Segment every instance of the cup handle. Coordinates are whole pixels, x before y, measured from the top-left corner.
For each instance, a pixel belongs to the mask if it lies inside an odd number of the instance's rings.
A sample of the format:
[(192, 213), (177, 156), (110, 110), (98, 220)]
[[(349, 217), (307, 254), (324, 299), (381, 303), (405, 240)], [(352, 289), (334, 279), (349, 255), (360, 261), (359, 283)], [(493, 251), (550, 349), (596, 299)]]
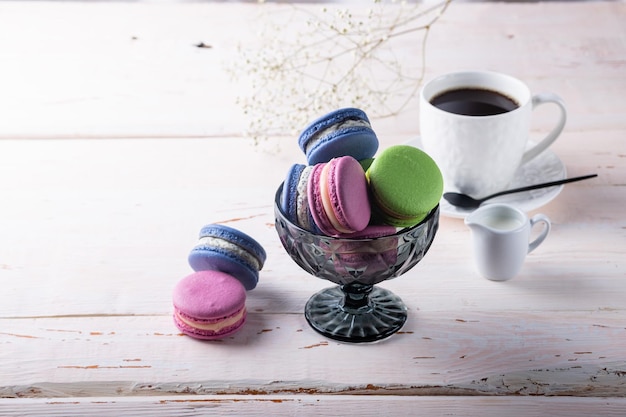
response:
[(548, 217), (543, 214), (537, 214), (530, 219), (530, 224), (531, 230), (535, 224), (543, 223), (545, 226), (541, 232), (533, 241), (529, 243), (528, 250), (527, 254), (531, 252), (535, 249), (544, 241), (548, 234), (551, 228), (551, 223)]
[(554, 103), (559, 107), (560, 111), (559, 120), (557, 124), (546, 137), (533, 147), (525, 152), (522, 158), (522, 164), (526, 163), (537, 156), (551, 145), (561, 133), (566, 123), (567, 114), (564, 101), (558, 96), (552, 93), (541, 93), (533, 96), (532, 99), (532, 106), (533, 110), (540, 105), (548, 103)]

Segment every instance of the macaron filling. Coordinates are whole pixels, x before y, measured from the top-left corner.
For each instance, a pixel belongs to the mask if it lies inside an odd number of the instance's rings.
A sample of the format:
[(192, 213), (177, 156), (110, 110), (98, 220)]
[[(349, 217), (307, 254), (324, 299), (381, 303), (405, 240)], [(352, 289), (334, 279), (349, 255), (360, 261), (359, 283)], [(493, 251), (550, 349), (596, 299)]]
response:
[(188, 316), (177, 310), (175, 312), (176, 318), (186, 325), (198, 330), (216, 332), (220, 332), (226, 329), (240, 324), (246, 317), (246, 311), (245, 307), (230, 316), (217, 319), (198, 319)]
[(320, 130), (311, 136), (304, 146), (304, 152), (309, 153), (311, 149), (315, 147), (321, 141), (332, 134), (344, 129), (353, 128), (366, 128), (371, 129), (370, 123), (366, 120), (358, 118), (349, 118), (330, 125), (325, 128)]
[(404, 227), (410, 227), (415, 225), (425, 218), (428, 213), (423, 213), (413, 216), (408, 216), (392, 210), (391, 208), (387, 206), (373, 193), (372, 193), (376, 204), (373, 209), (377, 215), (381, 217), (383, 221), (390, 225), (403, 228)]
[(212, 236), (205, 236), (200, 238), (195, 248), (209, 247), (215, 249), (220, 249), (227, 253), (234, 253), (255, 270), (261, 270), (263, 264), (257, 257), (244, 248), (227, 240)]
[(312, 170), (312, 166), (308, 166), (303, 169), (298, 182), (296, 190), (297, 195), (296, 200), (296, 206), (297, 220), (299, 225), (306, 230), (311, 230), (312, 227), (307, 192), (309, 177)]

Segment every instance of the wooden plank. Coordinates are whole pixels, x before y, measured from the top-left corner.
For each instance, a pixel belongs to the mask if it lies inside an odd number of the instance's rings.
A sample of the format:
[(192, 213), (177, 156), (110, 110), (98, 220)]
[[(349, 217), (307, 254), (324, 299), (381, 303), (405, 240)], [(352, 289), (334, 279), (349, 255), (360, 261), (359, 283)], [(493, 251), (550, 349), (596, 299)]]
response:
[[(249, 295), (250, 307), (271, 312), (299, 313), (309, 296), (328, 284), (301, 271), (284, 252), (273, 227), (273, 194), (290, 164), (303, 158), (291, 138), (280, 138), (256, 148), (246, 139), (216, 138), (207, 141), (194, 139), (158, 140), (90, 140), (0, 141), (0, 187), (4, 200), (1, 208), (0, 279), (8, 283), (0, 294), (3, 317), (40, 317), (112, 314), (164, 314), (169, 311), (171, 290), (177, 280), (191, 272), (185, 260), (201, 226), (209, 222), (226, 222), (247, 232), (259, 240), (269, 253), (259, 287)], [(621, 162), (626, 152), (619, 132), (599, 136), (591, 132), (568, 135), (558, 149), (573, 175), (598, 172), (601, 176), (588, 182), (567, 185), (557, 199), (540, 210), (551, 216), (555, 228), (542, 247), (530, 255), (519, 277), (508, 283), (493, 283), (477, 276), (472, 266), (470, 232), (459, 219), (441, 218), (440, 230), (427, 257), (404, 276), (386, 283), (413, 307), (429, 311), (569, 310), (573, 299), (580, 310), (623, 309), (626, 292), (623, 245), (626, 240), (626, 228), (613, 226), (623, 219), (622, 209), (626, 204), (626, 193), (614, 192), (625, 184), (626, 166)], [(221, 157), (212, 157), (214, 149), (220, 149)], [(232, 169), (233, 162), (247, 169)]]
[(505, 415), (522, 415), (530, 417), (542, 417), (548, 415), (555, 417), (598, 416), (623, 416), (626, 411), (626, 400), (614, 398), (601, 399), (556, 397), (550, 398), (524, 397), (422, 397), (372, 396), (310, 396), (302, 395), (280, 396), (172, 396), (140, 398), (135, 397), (69, 398), (61, 400), (51, 399), (31, 400), (15, 399), (0, 399), (0, 413), (7, 417), (28, 415), (35, 416), (107, 416), (115, 417), (125, 415), (158, 417), (163, 416), (213, 416), (244, 415), (252, 417), (281, 416), (299, 416), (340, 415), (348, 417), (355, 416), (363, 417), (408, 415), (420, 417), (441, 416), (488, 417), (499, 417)]
[[(319, 5), (297, 5), (307, 13), (294, 13), (289, 5), (198, 2), (140, 4), (133, 2), (99, 3), (1, 2), (0, 14), (0, 111), (4, 116), (0, 131), (2, 137), (26, 137), (189, 136), (240, 135), (247, 121), (234, 99), (247, 93), (249, 79), (231, 80), (232, 62), (238, 59), (237, 46), (257, 46), (257, 29), (276, 19), (281, 24), (285, 38), (296, 32), (311, 13), (320, 13)], [(552, 90), (562, 95), (571, 108), (570, 126), (580, 126), (584, 120), (603, 130), (618, 126), (624, 113), (623, 102), (613, 91), (624, 91), (624, 50), (626, 7), (623, 2), (569, 2), (565, 14), (561, 3), (548, 2), (543, 4), (454, 2), (434, 26), (427, 45), (426, 77), (463, 68), (493, 69), (517, 75), (529, 83), (533, 91)], [(402, 37), (394, 46), (403, 66), (421, 68), (419, 42), (421, 35)], [(380, 120), (381, 132), (417, 133), (416, 114), (417, 104), (415, 100), (399, 120)], [(352, 13), (358, 13), (370, 5), (351, 5)], [(194, 46), (202, 42), (211, 48), (199, 48)], [(291, 23), (285, 26), (285, 15)]]
[[(109, 3), (80, 2), (72, 4), (52, 2), (8, 2), (0, 5), (0, 59), (2, 63), (0, 89), (3, 93), (0, 109), (5, 116), (4, 133), (8, 136), (80, 137), (89, 136), (157, 136), (185, 134), (193, 136), (210, 136), (217, 133), (240, 133), (241, 117), (223, 117), (238, 114), (236, 105), (217, 86), (229, 85), (236, 92), (236, 84), (230, 83), (222, 62), (236, 49), (237, 36), (222, 36), (248, 26), (248, 21), (254, 14), (253, 7), (234, 4), (162, 4), (142, 5), (131, 2)], [(199, 42), (210, 44), (214, 48), (197, 48)]]
[(33, 397), (134, 396), (180, 394), (298, 394), (355, 393), (409, 395), (563, 395), (609, 397), (626, 396), (626, 329), (622, 313), (614, 311), (534, 313), (502, 312), (431, 312), (411, 308), (407, 323), (400, 333), (375, 347), (337, 343), (320, 336), (309, 327), (302, 314), (274, 314), (252, 311), (245, 329), (225, 341), (201, 342), (179, 334), (169, 316), (102, 316), (25, 319), (2, 319), (0, 337), (0, 397)]

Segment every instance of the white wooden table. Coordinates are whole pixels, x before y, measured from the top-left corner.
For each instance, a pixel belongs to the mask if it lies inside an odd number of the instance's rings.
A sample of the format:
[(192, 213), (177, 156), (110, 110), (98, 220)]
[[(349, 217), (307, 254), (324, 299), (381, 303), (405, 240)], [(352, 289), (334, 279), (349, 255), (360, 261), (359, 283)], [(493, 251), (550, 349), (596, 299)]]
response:
[[(272, 198), (290, 163), (304, 160), (293, 137), (273, 137), (256, 146), (240, 133), (244, 119), (232, 98), (242, 86), (229, 80), (220, 63), (231, 55), (236, 43), (255, 36), (246, 29), (262, 5), (235, 3), (77, 3), (73, 2), (0, 2), (0, 396), (0, 415), (163, 415), (361, 415), (452, 415), (475, 416), (530, 415), (626, 415), (626, 2), (559, 3), (453, 3), (432, 31), (428, 46), (427, 76), (464, 68), (492, 69), (512, 73), (527, 81), (533, 91), (550, 90), (559, 93), (568, 104), (569, 122), (553, 149), (571, 176), (597, 172), (598, 179), (567, 185), (556, 199), (537, 210), (551, 217), (554, 229), (544, 244), (530, 255), (519, 277), (499, 284), (478, 277), (471, 264), (469, 231), (459, 219), (442, 217), (435, 243), (424, 260), (403, 277), (381, 284), (402, 296), (410, 311), (404, 330), (383, 343), (358, 347), (325, 339), (309, 328), (302, 314), (307, 298), (330, 283), (307, 276), (285, 254), (274, 229)], [(248, 294), (249, 321), (241, 332), (221, 342), (201, 342), (180, 335), (171, 320), (171, 290), (179, 279), (191, 272), (185, 260), (202, 224), (221, 221), (255, 236), (269, 254), (259, 286)], [(373, 120), (383, 146), (404, 142), (419, 134), (414, 108), (391, 120)], [(542, 131), (547, 123), (540, 115), (534, 130)], [(212, 48), (195, 48), (201, 41)]]

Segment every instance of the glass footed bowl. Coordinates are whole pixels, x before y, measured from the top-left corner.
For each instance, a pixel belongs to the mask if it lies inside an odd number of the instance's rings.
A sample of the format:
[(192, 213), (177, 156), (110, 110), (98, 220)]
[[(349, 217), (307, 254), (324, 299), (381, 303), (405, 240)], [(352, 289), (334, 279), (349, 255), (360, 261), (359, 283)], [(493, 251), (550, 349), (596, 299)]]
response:
[(274, 205), (276, 230), (283, 246), (292, 259), (304, 270), (316, 277), (328, 280), (338, 285), (324, 289), (311, 297), (305, 305), (305, 318), (314, 330), (331, 339), (354, 343), (374, 342), (387, 338), (402, 328), (407, 318), (407, 309), (400, 297), (388, 290), (375, 286), (380, 282), (400, 276), (412, 268), (424, 257), (431, 245), (439, 225), (439, 206), (435, 207), (422, 222), (410, 228), (403, 229), (395, 234), (376, 238), (360, 239), (338, 238), (314, 234), (290, 222), (280, 208), (281, 185), (276, 192)]

